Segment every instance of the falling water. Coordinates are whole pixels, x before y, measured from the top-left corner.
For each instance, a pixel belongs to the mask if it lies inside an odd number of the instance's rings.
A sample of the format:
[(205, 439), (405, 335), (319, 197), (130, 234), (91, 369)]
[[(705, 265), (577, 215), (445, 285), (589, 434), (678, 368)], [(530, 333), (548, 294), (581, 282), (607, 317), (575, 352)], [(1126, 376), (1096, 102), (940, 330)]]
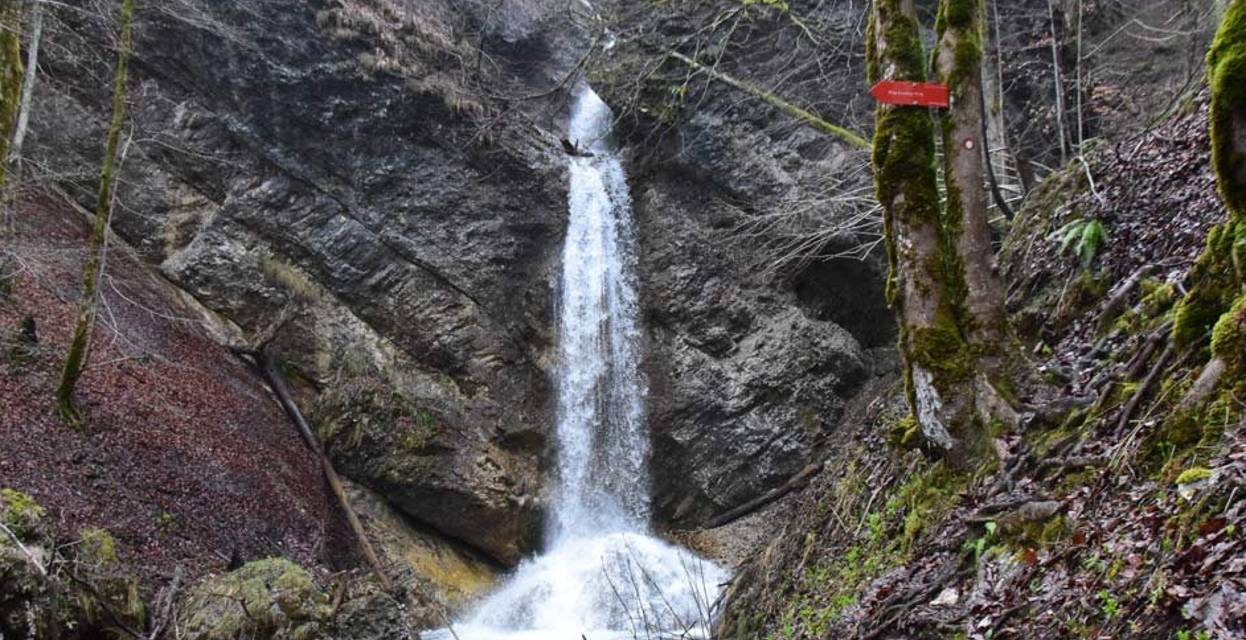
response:
[[(557, 413), (558, 479), (547, 533), (548, 547), (541, 555), (523, 563), (508, 581), (453, 628), (460, 640), (599, 640), (633, 638), (706, 638), (711, 607), (724, 573), (717, 566), (649, 536), (649, 480), (646, 467), (649, 446), (644, 417), (645, 382), (641, 374), (634, 242), (625, 174), (611, 138), (612, 113), (588, 86), (577, 92), (568, 134), (579, 153), (570, 159), (569, 222), (564, 248), (560, 290), (560, 358)], [(446, 629), (425, 636), (441, 640), (455, 637)]]

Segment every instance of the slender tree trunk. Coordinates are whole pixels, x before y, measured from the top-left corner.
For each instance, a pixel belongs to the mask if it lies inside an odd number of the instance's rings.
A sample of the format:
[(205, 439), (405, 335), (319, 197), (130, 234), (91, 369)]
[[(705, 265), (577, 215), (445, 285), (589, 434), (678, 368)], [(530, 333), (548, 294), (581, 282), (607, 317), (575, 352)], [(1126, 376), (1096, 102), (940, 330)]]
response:
[(30, 35), (27, 50), (26, 68), (22, 88), (17, 121), (7, 159), (8, 165), (8, 180), (0, 186), (0, 210), (3, 216), (3, 223), (8, 229), (13, 229), (17, 192), (22, 178), (24, 142), (28, 128), (33, 98), (33, 91), (37, 76), (38, 61), (43, 29), (43, 0), (32, 0), (30, 11)]
[[(0, 0), (0, 193), (4, 192), (7, 181), (9, 149), (19, 105), (23, 71), (21, 59), (21, 0)], [(12, 230), (7, 214), (0, 218), (0, 235), (6, 235)]]
[(1061, 166), (1068, 163), (1068, 147), (1064, 122), (1065, 112), (1065, 105), (1062, 67), (1060, 54), (1055, 7), (1055, 0), (1048, 0), (1049, 18), (1051, 33), (1051, 47), (1053, 70), (1053, 81), (1055, 93), (1056, 109), (1056, 121), (1061, 161)]
[(298, 429), (306, 444), (319, 459), (322, 471), (341, 507), (349, 525), (356, 537), (361, 552), (386, 592), (394, 592), (394, 586), (387, 574), (346, 494), (340, 478), (295, 401), (286, 380), (274, 358), (266, 351), (261, 350), (255, 357), (260, 372), (278, 397), (279, 402)]
[(1077, 0), (1076, 51), (1076, 78), (1077, 154), (1084, 164), (1084, 153), (1085, 141), (1083, 96), (1085, 89), (1085, 79), (1083, 65), (1083, 36), (1084, 0)]
[(981, 0), (945, 0), (941, 7), (937, 25), (938, 39), (934, 62), (936, 80), (950, 87), (954, 104), (942, 115), (943, 152), (947, 205), (944, 225), (951, 247), (962, 262), (966, 337), (978, 352), (993, 359), (1006, 348), (1007, 332), (1003, 288), (993, 249), (987, 195), (983, 187), (985, 165), (983, 127), (986, 116), (982, 91), (982, 66), (984, 37)]
[(134, 0), (123, 0), (122, 5), (120, 42), (114, 89), (113, 112), (108, 134), (93, 227), (88, 242), (86, 263), (83, 274), (83, 289), (79, 304), (77, 320), (71, 344), (67, 356), (61, 383), (56, 392), (58, 412), (72, 427), (85, 429), (84, 419), (73, 403), (73, 392), (87, 361), (90, 339), (98, 309), (98, 286), (101, 275), (108, 225), (112, 208), (112, 190), (114, 182), (114, 170), (117, 163), (121, 131), (125, 117), (129, 61), (132, 51), (132, 21)]

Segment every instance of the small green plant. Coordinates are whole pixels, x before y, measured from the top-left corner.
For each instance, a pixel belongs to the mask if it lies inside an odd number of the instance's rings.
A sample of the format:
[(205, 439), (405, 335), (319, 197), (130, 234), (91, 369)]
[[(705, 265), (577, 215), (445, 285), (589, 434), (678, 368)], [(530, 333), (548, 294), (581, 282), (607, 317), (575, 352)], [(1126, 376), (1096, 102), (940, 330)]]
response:
[(1098, 592), (1097, 596), (1100, 602), (1102, 611), (1106, 618), (1111, 619), (1115, 618), (1119, 613), (1119, 601), (1112, 593), (1105, 589)]
[(1081, 565), (1084, 570), (1102, 575), (1106, 573), (1108, 569), (1108, 565), (1104, 558), (1097, 552), (1083, 559)]
[(987, 544), (994, 536), (997, 530), (998, 524), (993, 521), (985, 522), (985, 534), (970, 543), (974, 556), (975, 563), (979, 562), (986, 549)]
[(176, 516), (168, 511), (160, 510), (155, 517), (155, 523), (158, 530), (162, 533), (167, 534), (176, 529), (177, 523)]
[(1082, 270), (1088, 269), (1100, 250), (1109, 242), (1109, 235), (1102, 221), (1094, 218), (1080, 218), (1070, 222), (1051, 234), (1050, 239), (1060, 244), (1060, 252), (1064, 253), (1072, 249), (1073, 254), (1079, 259)]

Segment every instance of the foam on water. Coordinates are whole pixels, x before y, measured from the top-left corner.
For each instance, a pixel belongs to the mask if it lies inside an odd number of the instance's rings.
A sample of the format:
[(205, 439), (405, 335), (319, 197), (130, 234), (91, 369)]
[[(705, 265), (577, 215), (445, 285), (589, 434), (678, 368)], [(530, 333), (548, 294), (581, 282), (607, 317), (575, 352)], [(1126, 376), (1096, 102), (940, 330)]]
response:
[(630, 638), (707, 638), (712, 606), (725, 573), (713, 564), (649, 535), (648, 435), (644, 415), (645, 380), (641, 374), (635, 251), (627, 180), (611, 138), (612, 112), (590, 87), (579, 88), (570, 118), (569, 137), (581, 153), (570, 159), (569, 220), (560, 279), (558, 401), (557, 413), (558, 475), (544, 553), (521, 564), (505, 584), (450, 630), (437, 630), (423, 635), (433, 640), (620, 640)]

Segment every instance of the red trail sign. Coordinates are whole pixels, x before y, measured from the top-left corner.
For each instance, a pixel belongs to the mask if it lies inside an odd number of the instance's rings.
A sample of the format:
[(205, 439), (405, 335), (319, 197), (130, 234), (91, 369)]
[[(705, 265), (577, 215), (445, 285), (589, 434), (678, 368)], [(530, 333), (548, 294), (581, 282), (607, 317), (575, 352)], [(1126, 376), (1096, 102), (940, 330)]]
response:
[(942, 108), (947, 108), (950, 103), (950, 91), (947, 86), (941, 85), (886, 80), (878, 83), (870, 90), (870, 94), (880, 102), (887, 104), (906, 106), (920, 106)]

